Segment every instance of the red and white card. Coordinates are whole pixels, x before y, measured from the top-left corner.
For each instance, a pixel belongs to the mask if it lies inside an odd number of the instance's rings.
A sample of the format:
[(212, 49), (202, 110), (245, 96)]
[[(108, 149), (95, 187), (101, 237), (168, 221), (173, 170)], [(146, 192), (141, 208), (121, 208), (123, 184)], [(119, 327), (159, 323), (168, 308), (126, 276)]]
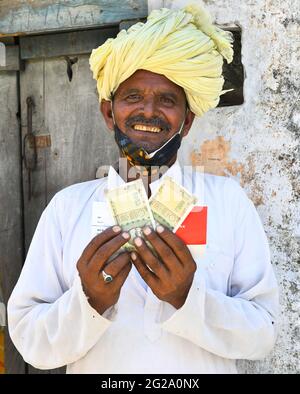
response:
[(207, 206), (195, 206), (187, 216), (180, 226), (175, 232), (176, 235), (184, 241), (186, 245), (205, 245), (207, 240)]

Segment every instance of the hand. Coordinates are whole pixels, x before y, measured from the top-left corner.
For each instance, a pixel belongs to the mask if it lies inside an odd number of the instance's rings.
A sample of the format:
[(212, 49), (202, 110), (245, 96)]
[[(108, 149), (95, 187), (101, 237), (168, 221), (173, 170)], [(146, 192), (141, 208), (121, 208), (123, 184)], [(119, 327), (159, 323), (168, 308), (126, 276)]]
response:
[[(112, 255), (120, 249), (131, 237), (128, 233), (121, 233), (121, 229), (118, 225), (107, 229), (92, 239), (83, 252), (77, 263), (77, 267), (81, 280), (84, 291), (91, 306), (98, 311), (99, 314), (103, 314), (106, 310), (117, 302), (119, 298), (121, 288), (130, 272), (131, 266), (130, 256), (128, 252), (122, 253), (108, 262)], [(103, 268), (107, 274), (112, 275), (113, 281), (108, 283), (104, 281), (102, 274)]]
[(193, 259), (189, 250), (182, 240), (168, 229), (158, 226), (156, 232), (147, 226), (143, 231), (146, 239), (151, 243), (157, 254), (158, 258), (154, 255), (141, 238), (135, 238), (134, 242), (138, 253), (131, 252), (131, 257), (134, 264), (142, 277), (149, 286), (153, 292), (160, 300), (168, 302), (178, 309), (184, 304), (191, 286), (197, 266)]

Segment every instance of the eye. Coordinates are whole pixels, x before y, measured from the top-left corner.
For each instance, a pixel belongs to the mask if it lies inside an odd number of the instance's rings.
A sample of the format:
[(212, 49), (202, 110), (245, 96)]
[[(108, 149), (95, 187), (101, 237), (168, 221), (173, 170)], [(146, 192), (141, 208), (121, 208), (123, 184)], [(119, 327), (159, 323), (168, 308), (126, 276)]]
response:
[(141, 99), (141, 95), (137, 94), (131, 94), (127, 96), (126, 99), (127, 101), (131, 102), (135, 102), (140, 100)]
[(172, 98), (166, 96), (161, 96), (160, 98), (160, 102), (165, 105), (170, 106), (176, 105), (175, 104), (174, 98), (173, 100)]

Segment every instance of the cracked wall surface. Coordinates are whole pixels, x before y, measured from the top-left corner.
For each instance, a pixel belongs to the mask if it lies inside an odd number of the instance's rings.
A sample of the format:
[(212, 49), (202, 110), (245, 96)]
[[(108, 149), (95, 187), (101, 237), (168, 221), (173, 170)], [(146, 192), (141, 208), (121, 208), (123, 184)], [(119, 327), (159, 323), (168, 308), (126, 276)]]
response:
[[(192, 163), (205, 166), (205, 171), (224, 176), (231, 176), (239, 182), (256, 205), (270, 243), (272, 261), (280, 287), (281, 311), (278, 340), (272, 353), (265, 360), (251, 362), (239, 361), (239, 372), (244, 373), (300, 373), (299, 356), (300, 330), (299, 318), (300, 304), (299, 296), (300, 236), (300, 167), (299, 163), (300, 117), (300, 29), (299, 4), (292, 0), (283, 1), (275, 0), (246, 0), (242, 2), (235, 0), (205, 0), (205, 5), (214, 17), (218, 24), (235, 23), (242, 28), (242, 62), (245, 70), (244, 95), (244, 105), (214, 109), (196, 121), (180, 152), (181, 161), (186, 164)], [(186, 5), (189, 1), (161, 1), (167, 7)]]

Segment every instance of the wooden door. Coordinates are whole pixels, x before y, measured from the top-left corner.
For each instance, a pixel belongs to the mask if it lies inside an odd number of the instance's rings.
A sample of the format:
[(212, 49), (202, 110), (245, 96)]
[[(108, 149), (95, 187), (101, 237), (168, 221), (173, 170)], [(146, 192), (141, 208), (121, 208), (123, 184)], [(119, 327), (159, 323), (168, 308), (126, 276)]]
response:
[[(11, 36), (10, 38), (1, 38), (1, 44), (2, 50), (5, 47), (6, 58), (4, 63), (0, 62), (0, 285), (3, 296), (4, 305), (1, 304), (1, 314), (4, 314), (7, 302), (20, 273), (24, 257), (23, 250), (22, 209), (21, 166), (21, 157), (19, 117), (19, 72), (20, 66), (18, 54), (20, 50)], [(25, 373), (25, 364), (22, 358), (16, 350), (9, 337), (7, 328), (6, 326), (4, 331), (5, 337), (4, 349), (5, 373)], [(0, 320), (3, 322), (4, 315)]]
[[(25, 67), (20, 76), (21, 130), (23, 145), (23, 165), (22, 169), (23, 189), (25, 253), (27, 252), (38, 221), (42, 212), (56, 192), (69, 185), (79, 182), (95, 179), (97, 168), (103, 164), (111, 164), (118, 159), (118, 153), (111, 133), (107, 130), (99, 110), (99, 105), (95, 82), (92, 78), (88, 63), (92, 39), (87, 37), (96, 37), (98, 45), (114, 32), (111, 30), (71, 33), (73, 38), (70, 43), (70, 33), (55, 35), (58, 41), (53, 41), (53, 37), (38, 36), (20, 40), (21, 55), (25, 61)], [(29, 373), (46, 372), (36, 370), (29, 366)], [(54, 370), (49, 373), (57, 373), (62, 371)], [(48, 51), (41, 53), (48, 45)], [(84, 42), (89, 43), (85, 47)]]

